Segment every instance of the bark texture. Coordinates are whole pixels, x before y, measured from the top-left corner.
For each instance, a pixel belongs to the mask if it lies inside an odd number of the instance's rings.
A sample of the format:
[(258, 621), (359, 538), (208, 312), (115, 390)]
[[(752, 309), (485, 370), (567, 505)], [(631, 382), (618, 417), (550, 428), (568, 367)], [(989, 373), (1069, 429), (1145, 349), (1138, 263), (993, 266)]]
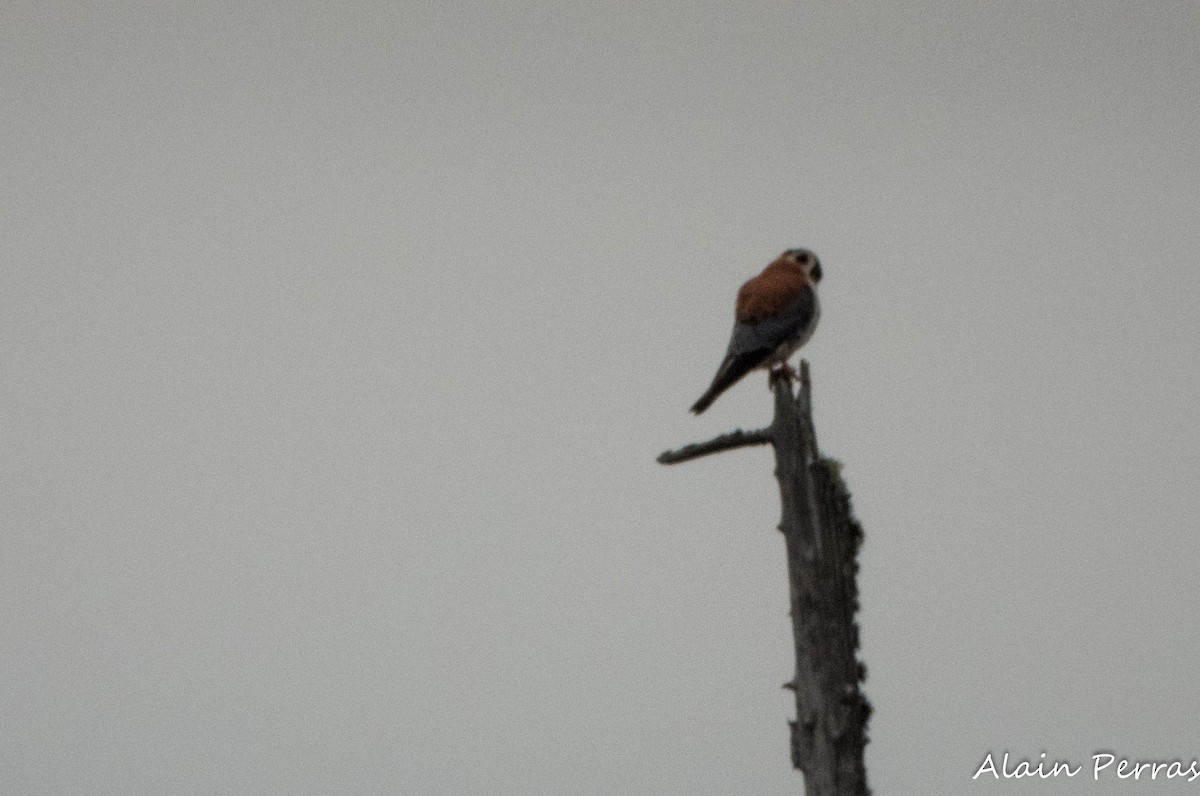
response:
[(849, 494), (840, 476), (838, 462), (820, 456), (811, 414), (811, 390), (806, 363), (802, 364), (800, 389), (794, 397), (789, 380), (775, 379), (775, 414), (772, 431), (782, 506), (780, 529), (785, 539), (796, 662), (796, 676), (787, 686), (796, 692), (797, 718), (791, 724), (792, 765), (804, 772), (806, 796), (865, 796), (869, 793), (863, 759), (870, 706), (859, 686), (865, 679), (865, 666), (858, 660), (859, 632), (855, 617), (858, 608), (857, 557), (863, 531), (852, 515)]
[(863, 531), (852, 515), (849, 492), (840, 476), (840, 464), (819, 454), (812, 417), (811, 388), (806, 361), (801, 363), (799, 391), (793, 392), (792, 381), (783, 374), (773, 374), (774, 418), (770, 428), (752, 432), (737, 432), (660, 455), (659, 462), (673, 464), (720, 451), (768, 442), (774, 447), (782, 507), (780, 528), (785, 540), (796, 667), (793, 679), (784, 685), (796, 693), (797, 719), (789, 723), (792, 765), (803, 772), (806, 796), (867, 796), (869, 792), (863, 759), (870, 706), (859, 686), (865, 679), (865, 666), (858, 660), (859, 632), (855, 616), (858, 608), (857, 557)]

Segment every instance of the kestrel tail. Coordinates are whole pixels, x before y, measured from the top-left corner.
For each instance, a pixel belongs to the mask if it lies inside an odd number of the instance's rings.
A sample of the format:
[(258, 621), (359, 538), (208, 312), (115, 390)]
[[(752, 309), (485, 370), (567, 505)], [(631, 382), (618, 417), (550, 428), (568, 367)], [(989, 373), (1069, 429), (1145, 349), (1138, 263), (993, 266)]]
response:
[(738, 291), (733, 331), (726, 355), (709, 388), (690, 410), (697, 415), (704, 411), (726, 390), (752, 370), (786, 364), (788, 358), (810, 338), (817, 325), (819, 310), (816, 287), (822, 276), (820, 261), (814, 253), (805, 249), (791, 249), (782, 254), (759, 274), (745, 283)]

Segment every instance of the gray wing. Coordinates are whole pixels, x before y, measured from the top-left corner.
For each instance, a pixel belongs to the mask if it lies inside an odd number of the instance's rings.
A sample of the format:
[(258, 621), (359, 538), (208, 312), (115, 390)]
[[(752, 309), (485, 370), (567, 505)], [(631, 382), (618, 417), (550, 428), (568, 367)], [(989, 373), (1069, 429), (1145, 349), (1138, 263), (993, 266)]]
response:
[(811, 286), (807, 287), (778, 314), (754, 323), (736, 322), (726, 355), (709, 388), (690, 410), (696, 414), (702, 413), (718, 397), (747, 373), (767, 361), (781, 346), (793, 341), (802, 341), (811, 333), (817, 314), (816, 296)]
[(790, 341), (804, 339), (810, 334), (817, 315), (816, 295), (812, 287), (808, 285), (777, 314), (754, 323), (736, 323), (727, 352), (727, 356), (739, 357), (743, 355), (765, 350), (767, 357), (780, 346)]

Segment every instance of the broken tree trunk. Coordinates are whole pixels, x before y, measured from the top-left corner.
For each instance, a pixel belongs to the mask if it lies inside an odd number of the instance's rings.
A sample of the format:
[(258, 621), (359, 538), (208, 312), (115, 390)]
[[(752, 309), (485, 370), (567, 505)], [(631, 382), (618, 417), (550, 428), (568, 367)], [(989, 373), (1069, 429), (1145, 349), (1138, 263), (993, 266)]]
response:
[(806, 796), (868, 796), (863, 757), (870, 706), (859, 686), (865, 678), (865, 666), (858, 660), (859, 632), (855, 617), (858, 606), (856, 578), (862, 531), (851, 512), (850, 499), (835, 460), (820, 457), (811, 414), (811, 390), (807, 362), (801, 362), (799, 392), (794, 395), (789, 377), (772, 373), (775, 410), (771, 427), (753, 432), (738, 431), (660, 455), (659, 463), (674, 464), (732, 448), (769, 443), (774, 447), (782, 507), (780, 528), (785, 539), (796, 663), (795, 677), (784, 686), (796, 692), (797, 718), (790, 723), (792, 765), (803, 772)]

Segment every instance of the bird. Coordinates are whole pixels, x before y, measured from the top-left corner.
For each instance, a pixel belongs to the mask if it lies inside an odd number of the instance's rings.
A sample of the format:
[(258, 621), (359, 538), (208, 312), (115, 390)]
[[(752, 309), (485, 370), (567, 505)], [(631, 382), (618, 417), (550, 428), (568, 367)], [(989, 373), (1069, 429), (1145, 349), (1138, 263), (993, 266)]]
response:
[(822, 277), (821, 263), (815, 253), (802, 247), (785, 251), (760, 273), (743, 284), (737, 294), (734, 326), (726, 354), (709, 388), (691, 408), (691, 412), (700, 415), (725, 391), (753, 369), (779, 367), (779, 372), (794, 375), (786, 360), (809, 340), (815, 329), (820, 314), (816, 288)]

